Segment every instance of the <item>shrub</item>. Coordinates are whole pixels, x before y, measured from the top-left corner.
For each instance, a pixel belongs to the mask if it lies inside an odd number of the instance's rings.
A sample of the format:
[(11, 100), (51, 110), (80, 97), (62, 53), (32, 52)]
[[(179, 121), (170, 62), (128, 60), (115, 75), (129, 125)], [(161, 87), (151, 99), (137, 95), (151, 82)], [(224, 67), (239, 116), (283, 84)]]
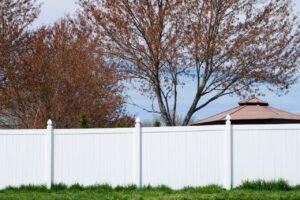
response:
[(77, 191), (83, 191), (85, 189), (84, 186), (81, 185), (77, 183), (78, 184), (74, 184), (69, 187), (70, 190)]
[(156, 127), (160, 127), (161, 126), (161, 122), (157, 120), (155, 120), (153, 126)]
[(101, 185), (94, 185), (85, 187), (85, 189), (91, 191), (95, 191), (99, 193), (112, 192), (113, 190), (112, 186), (108, 184), (103, 184)]
[(80, 128), (89, 128), (87, 118), (83, 113), (80, 118)]
[(67, 190), (68, 188), (68, 186), (62, 183), (58, 183), (60, 184), (53, 184), (51, 188), (52, 191), (57, 191), (55, 192), (60, 191)]
[(124, 117), (119, 117), (121, 118), (117, 119), (114, 126), (117, 128), (125, 128), (134, 127), (135, 125), (135, 118), (132, 116), (122, 116)]
[(133, 191), (137, 189), (137, 186), (135, 185), (129, 185), (125, 186), (117, 186), (113, 189), (116, 191)]
[(5, 188), (5, 190), (10, 191), (29, 191), (40, 192), (44, 192), (48, 191), (47, 187), (44, 185), (22, 185), (18, 187), (15, 187), (9, 186)]
[(237, 189), (241, 189), (258, 190), (273, 190), (288, 191), (294, 189), (284, 180), (280, 179), (276, 181), (275, 180), (271, 181), (258, 180), (254, 181), (246, 181), (241, 184)]

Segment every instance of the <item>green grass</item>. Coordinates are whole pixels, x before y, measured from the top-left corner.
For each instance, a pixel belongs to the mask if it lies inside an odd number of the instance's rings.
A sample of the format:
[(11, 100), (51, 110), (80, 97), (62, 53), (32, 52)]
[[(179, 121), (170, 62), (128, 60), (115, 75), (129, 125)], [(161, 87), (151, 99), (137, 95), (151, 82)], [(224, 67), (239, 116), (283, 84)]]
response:
[(298, 187), (292, 187), (284, 180), (280, 179), (276, 181), (266, 181), (262, 180), (250, 181), (244, 181), (242, 185), (237, 188), (241, 189), (256, 190), (262, 191), (266, 190), (267, 191), (288, 191), (296, 189), (298, 189)]
[(0, 200), (36, 200), (48, 200), (52, 199), (59, 200), (87, 200), (104, 199), (111, 200), (109, 199), (116, 200), (135, 199), (139, 200), (146, 199), (153, 200), (151, 199), (172, 200), (179, 199), (183, 200), (196, 199), (214, 199), (218, 200), (225, 199), (277, 199), (300, 199), (300, 186), (291, 187), (286, 182), (282, 180), (266, 182), (266, 181), (259, 180), (251, 182), (247, 181), (240, 186), (229, 191), (215, 185), (205, 186), (207, 187), (188, 187), (178, 190), (173, 190), (165, 186), (154, 187), (146, 186), (142, 188), (138, 188), (133, 185), (112, 187), (108, 185), (97, 185), (84, 187), (78, 184), (73, 185), (69, 187), (63, 184), (56, 184), (49, 190), (44, 186), (32, 186), (32, 185), (17, 187), (9, 187), (3, 190), (0, 190)]

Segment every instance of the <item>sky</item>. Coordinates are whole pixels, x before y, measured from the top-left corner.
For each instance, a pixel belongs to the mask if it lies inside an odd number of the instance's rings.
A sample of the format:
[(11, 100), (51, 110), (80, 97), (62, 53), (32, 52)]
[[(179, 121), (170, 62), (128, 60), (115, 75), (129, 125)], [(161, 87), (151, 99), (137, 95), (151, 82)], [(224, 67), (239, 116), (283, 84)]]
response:
[[(75, 13), (78, 7), (75, 0), (39, 0), (39, 2), (43, 3), (41, 13), (38, 19), (35, 21), (34, 26), (47, 25), (52, 23), (64, 16), (64, 15), (69, 14), (71, 15)], [(278, 96), (270, 92), (265, 92), (266, 95), (260, 98), (268, 102), (271, 106), (291, 112), (298, 114), (300, 114), (300, 77), (298, 81), (295, 85), (293, 85), (287, 94), (282, 96)], [(220, 98), (207, 106), (202, 110), (197, 113), (193, 118), (193, 120), (198, 120), (220, 112), (237, 106), (237, 104), (241, 97), (233, 96), (225, 96), (227, 97)], [(178, 105), (178, 109), (179, 115), (183, 115), (186, 111), (192, 100), (192, 87), (181, 91), (181, 95), (179, 98), (180, 104)], [(157, 117), (152, 114), (153, 113), (148, 113), (137, 107), (129, 105), (127, 105), (127, 109), (129, 113), (138, 117), (142, 119), (142, 121), (150, 121)], [(137, 91), (129, 90), (128, 93), (130, 97), (131, 101), (143, 107), (148, 107), (152, 104), (148, 99), (139, 95)], [(300, 11), (300, 0), (293, 0), (294, 4), (294, 9), (299, 15)]]

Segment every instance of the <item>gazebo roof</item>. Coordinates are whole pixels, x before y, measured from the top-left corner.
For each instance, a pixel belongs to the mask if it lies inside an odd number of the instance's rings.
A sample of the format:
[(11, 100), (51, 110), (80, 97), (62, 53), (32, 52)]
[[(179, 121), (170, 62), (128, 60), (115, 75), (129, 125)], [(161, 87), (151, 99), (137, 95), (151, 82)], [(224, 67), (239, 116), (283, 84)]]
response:
[(259, 124), (266, 123), (272, 124), (295, 123), (300, 123), (300, 115), (295, 114), (291, 113), (269, 106), (268, 102), (266, 102), (260, 99), (254, 97), (249, 99), (243, 100), (239, 102), (239, 106), (231, 109), (212, 116), (193, 123), (193, 125), (207, 125), (220, 124), (224, 124), (226, 119), (226, 115), (231, 115), (231, 120), (233, 124), (248, 124), (261, 123)]
[(247, 105), (256, 105), (267, 106), (269, 105), (268, 102), (266, 102), (262, 100), (255, 97), (247, 99), (244, 100), (241, 100), (239, 103), (240, 106)]

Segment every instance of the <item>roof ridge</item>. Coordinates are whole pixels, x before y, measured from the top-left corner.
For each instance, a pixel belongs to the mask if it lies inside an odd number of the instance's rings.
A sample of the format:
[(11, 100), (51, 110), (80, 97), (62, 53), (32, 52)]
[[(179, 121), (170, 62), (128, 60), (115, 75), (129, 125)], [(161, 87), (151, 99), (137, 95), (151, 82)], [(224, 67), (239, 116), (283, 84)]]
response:
[(220, 115), (224, 113), (229, 112), (231, 110), (233, 110), (238, 108), (241, 106), (237, 106), (237, 107), (232, 108), (224, 111), (220, 113), (217, 113), (208, 117), (206, 117), (202, 119), (201, 119), (194, 123), (195, 124), (196, 124), (201, 121), (205, 120), (209, 118), (216, 117), (214, 116)]
[(239, 101), (238, 104), (241, 105), (260, 105), (267, 106), (269, 105), (268, 102), (265, 101), (259, 98), (258, 99), (255, 95), (255, 97), (253, 97)]
[[(229, 116), (230, 115), (244, 108), (245, 106), (246, 108), (245, 104), (244, 106), (237, 106), (233, 108), (226, 110), (220, 113), (217, 113), (211, 116), (201, 119), (194, 123), (192, 124), (196, 124), (200, 122), (200, 121), (204, 121), (205, 120), (216, 116), (221, 115), (227, 112), (229, 112)], [(221, 119), (225, 117), (223, 117), (222, 117), (217, 120), (223, 120)], [(233, 110), (232, 111), (232, 112), (229, 111)]]
[(246, 105), (241, 105), (243, 106), (239, 106), (237, 107), (238, 109), (231, 113), (230, 114), (230, 115), (235, 113), (246, 107)]
[(290, 114), (295, 115), (299, 117), (300, 117), (300, 114), (298, 114), (286, 111), (276, 108), (270, 106), (268, 107), (272, 109), (270, 110), (275, 110), (286, 113), (286, 114)]

